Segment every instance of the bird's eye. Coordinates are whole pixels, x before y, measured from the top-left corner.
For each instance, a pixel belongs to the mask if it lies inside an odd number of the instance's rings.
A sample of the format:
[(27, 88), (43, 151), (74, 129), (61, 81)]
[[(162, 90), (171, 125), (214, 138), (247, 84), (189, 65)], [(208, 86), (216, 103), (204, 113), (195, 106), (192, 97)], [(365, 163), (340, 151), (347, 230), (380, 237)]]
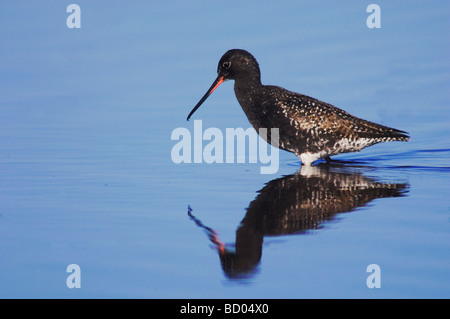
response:
[(230, 68), (231, 64), (231, 62), (227, 61), (226, 60), (223, 64), (223, 67), (226, 69)]

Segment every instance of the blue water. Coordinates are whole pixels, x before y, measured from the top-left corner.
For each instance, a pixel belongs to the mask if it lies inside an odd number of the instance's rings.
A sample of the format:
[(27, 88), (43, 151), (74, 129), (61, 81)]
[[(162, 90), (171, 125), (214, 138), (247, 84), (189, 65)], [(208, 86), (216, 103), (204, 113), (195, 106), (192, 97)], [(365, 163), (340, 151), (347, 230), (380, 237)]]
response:
[[(0, 11), (0, 298), (439, 298), (450, 298), (450, 193), (449, 22), (450, 6), (447, 1), (378, 1), (381, 10), (381, 29), (366, 28), (366, 3), (322, 1), (318, 3), (293, 2), (266, 4), (251, 1), (240, 4), (207, 3), (203, 1), (162, 3), (78, 1), (81, 11), (81, 30), (66, 27), (67, 3), (2, 1)], [(260, 164), (173, 164), (171, 131), (182, 126), (192, 130), (193, 121), (186, 122), (186, 116), (215, 78), (217, 63), (224, 51), (237, 46), (253, 53), (261, 65), (263, 84), (274, 84), (324, 100), (360, 117), (410, 132), (411, 142), (378, 144), (361, 152), (336, 156), (340, 162), (304, 170), (295, 156), (281, 150), (279, 171), (273, 175), (260, 175)], [(205, 128), (250, 127), (234, 95), (232, 82), (223, 83), (195, 114)], [(81, 288), (67, 288), (68, 268), (71, 263), (81, 266)], [(379, 264), (381, 287), (369, 289), (366, 283), (368, 264)]]

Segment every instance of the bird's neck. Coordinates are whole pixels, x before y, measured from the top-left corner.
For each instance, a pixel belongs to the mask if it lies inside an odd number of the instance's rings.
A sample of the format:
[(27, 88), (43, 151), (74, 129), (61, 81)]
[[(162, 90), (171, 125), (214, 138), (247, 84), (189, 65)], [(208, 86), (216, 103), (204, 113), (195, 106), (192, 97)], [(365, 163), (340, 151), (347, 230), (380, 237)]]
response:
[(244, 91), (248, 92), (247, 93), (247, 94), (251, 94), (261, 88), (262, 86), (261, 80), (259, 76), (249, 76), (247, 77), (240, 77), (236, 79), (235, 80), (235, 90)]
[(263, 89), (263, 86), (259, 78), (255, 78), (252, 80), (246, 80), (242, 79), (235, 80), (234, 90), (238, 101), (246, 114), (249, 120), (256, 129), (257, 124), (256, 121), (257, 118), (255, 113), (258, 107), (259, 96)]

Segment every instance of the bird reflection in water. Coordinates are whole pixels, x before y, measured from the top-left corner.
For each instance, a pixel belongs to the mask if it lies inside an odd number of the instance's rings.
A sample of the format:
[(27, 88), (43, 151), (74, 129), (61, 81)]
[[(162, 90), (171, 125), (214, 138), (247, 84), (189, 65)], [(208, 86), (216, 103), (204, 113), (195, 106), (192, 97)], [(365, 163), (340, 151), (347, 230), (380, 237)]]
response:
[(366, 205), (374, 199), (405, 196), (410, 186), (406, 183), (387, 183), (377, 181), (373, 178), (364, 176), (357, 167), (319, 164), (313, 167), (302, 166), (300, 171), (295, 174), (273, 180), (260, 190), (258, 195), (250, 204), (245, 215), (236, 232), (236, 241), (234, 245), (225, 244), (219, 240), (217, 232), (213, 229), (205, 225), (192, 213), (192, 209), (188, 207), (188, 215), (196, 224), (204, 230), (213, 244), (217, 249), (224, 273), (230, 279), (238, 279), (252, 277), (255, 273), (262, 256), (263, 240), (264, 236), (279, 236), (291, 234), (301, 234), (307, 231), (321, 228), (324, 222), (333, 220), (336, 214), (349, 212)]

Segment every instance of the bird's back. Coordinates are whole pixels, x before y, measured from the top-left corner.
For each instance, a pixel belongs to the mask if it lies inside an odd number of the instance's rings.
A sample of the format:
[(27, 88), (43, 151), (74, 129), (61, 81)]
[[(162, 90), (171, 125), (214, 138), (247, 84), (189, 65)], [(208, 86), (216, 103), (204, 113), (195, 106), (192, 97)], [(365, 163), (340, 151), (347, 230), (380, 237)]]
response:
[(410, 140), (406, 132), (364, 120), (354, 116), (335, 106), (302, 94), (297, 93), (275, 86), (262, 86), (260, 91), (253, 94), (248, 94), (248, 89), (246, 96), (239, 97), (238, 92), (236, 94), (241, 105), (255, 129), (263, 128), (279, 128), (279, 147), (292, 152), (299, 156), (305, 153), (315, 154), (314, 157), (321, 158), (341, 153), (358, 151), (366, 147), (377, 143), (391, 141), (405, 141)]

